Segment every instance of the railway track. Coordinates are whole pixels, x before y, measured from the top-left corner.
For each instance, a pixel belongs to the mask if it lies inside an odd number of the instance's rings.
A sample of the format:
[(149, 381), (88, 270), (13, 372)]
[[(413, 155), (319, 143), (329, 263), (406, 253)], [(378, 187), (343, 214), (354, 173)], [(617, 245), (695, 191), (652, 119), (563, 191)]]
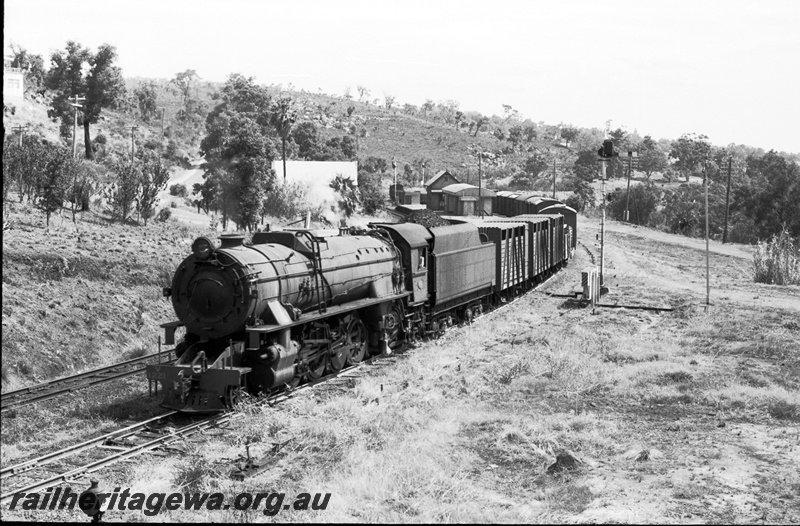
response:
[[(166, 413), (132, 425), (6, 468), (0, 469), (0, 482), (2, 489), (0, 504), (8, 503), (15, 494), (41, 491), (65, 482), (70, 482), (115, 464), (172, 444), (204, 431), (225, 426), (232, 421), (244, 417), (243, 413), (230, 412), (211, 416), (175, 427), (178, 419), (182, 418), (176, 410)], [(401, 356), (402, 348), (390, 354), (376, 355), (358, 364), (353, 365), (291, 390), (285, 390), (267, 397), (265, 403), (275, 406), (299, 393), (338, 378), (346, 378), (358, 370), (374, 364), (379, 360)], [(88, 459), (76, 465), (71, 457), (84, 453)], [(72, 464), (65, 470), (65, 464)], [(18, 482), (10, 488), (11, 482)]]
[(60, 397), (76, 391), (104, 383), (110, 382), (146, 371), (144, 366), (136, 366), (154, 360), (163, 360), (170, 361), (170, 351), (161, 351), (104, 367), (65, 377), (1, 394), (0, 399), (0, 412), (4, 413), (8, 410)]
[[(71, 482), (115, 464), (172, 444), (204, 431), (225, 426), (234, 420), (241, 418), (245, 414), (232, 412), (211, 416), (175, 427), (179, 412), (171, 411), (164, 414), (47, 454), (0, 470), (0, 482), (2, 489), (0, 504), (8, 503), (16, 493), (41, 491), (65, 482)], [(290, 390), (285, 390), (266, 397), (265, 403), (272, 406), (285, 401), (300, 393), (322, 385), (335, 388), (334, 380), (351, 378), (353, 374), (369, 366), (392, 362), (405, 354), (412, 344), (403, 344), (389, 354), (381, 354)], [(64, 471), (64, 460), (82, 453), (89, 458), (77, 465), (73, 463)], [(475, 321), (503, 310), (512, 305), (513, 301), (477, 316)], [(558, 274), (554, 274), (531, 290), (541, 291), (549, 287)], [(9, 488), (11, 481), (18, 483)]]

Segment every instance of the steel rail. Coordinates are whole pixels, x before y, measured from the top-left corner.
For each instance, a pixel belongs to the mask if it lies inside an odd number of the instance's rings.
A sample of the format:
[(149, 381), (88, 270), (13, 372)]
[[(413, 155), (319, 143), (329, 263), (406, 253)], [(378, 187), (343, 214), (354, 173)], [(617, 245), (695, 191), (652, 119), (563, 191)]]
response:
[(108, 465), (130, 458), (176, 441), (186, 436), (227, 422), (244, 415), (240, 413), (227, 413), (222, 415), (215, 415), (195, 423), (190, 424), (163, 436), (118, 452), (107, 457), (54, 476), (14, 490), (10, 492), (0, 495), (0, 504), (8, 502), (18, 493), (28, 493), (44, 489), (58, 484), (76, 476), (92, 473)]
[(124, 428), (111, 432), (36, 458), (8, 467), (0, 469), (0, 480), (7, 479), (13, 476), (36, 468), (41, 466), (82, 451), (93, 448), (104, 443), (109, 440), (123, 438), (133, 434), (137, 431), (159, 421), (166, 419), (177, 414), (177, 411), (171, 411), (166, 413)]
[[(0, 394), (0, 412), (5, 412), (9, 409), (55, 398), (96, 385), (113, 381), (143, 372), (147, 368), (138, 368), (109, 376), (104, 376), (90, 381), (67, 386), (56, 390), (50, 390), (62, 384), (67, 384), (111, 372), (119, 368), (128, 366), (165, 356), (169, 357), (171, 351), (162, 351), (159, 353), (155, 353), (69, 376), (52, 380), (35, 385)], [(40, 394), (35, 394), (43, 391), (47, 391)]]
[[(119, 461), (125, 460), (163, 446), (190, 435), (244, 416), (244, 413), (227, 413), (220, 415), (214, 415), (142, 444), (130, 447), (104, 458), (28, 485), (0, 495), (0, 504), (8, 502), (18, 493), (28, 493), (54, 486), (74, 477), (94, 472)], [(102, 446), (110, 440), (117, 440), (135, 435), (147, 426), (175, 415), (179, 411), (172, 411), (119, 430), (115, 431), (16, 465), (0, 470), (0, 481), (35, 469), (65, 457), (84, 451)], [(274, 405), (290, 398), (299, 393), (356, 370), (379, 359), (397, 355), (393, 353), (377, 355), (305, 384), (289, 391), (284, 391), (267, 397), (266, 402), (270, 405)]]

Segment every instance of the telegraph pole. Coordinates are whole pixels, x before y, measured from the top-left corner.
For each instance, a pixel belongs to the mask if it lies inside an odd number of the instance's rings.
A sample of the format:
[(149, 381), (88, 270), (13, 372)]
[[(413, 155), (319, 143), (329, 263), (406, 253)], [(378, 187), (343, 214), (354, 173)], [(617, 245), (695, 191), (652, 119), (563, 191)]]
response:
[(708, 181), (707, 162), (704, 162), (703, 169), (704, 174), (705, 206), (705, 231), (706, 253), (706, 305), (705, 309), (708, 311), (710, 304), (710, 272), (709, 249), (709, 226), (708, 203)]
[(161, 110), (161, 135), (163, 138), (164, 134), (164, 129), (165, 111), (165, 107), (162, 107)]
[(732, 159), (733, 158), (729, 157), (728, 168), (726, 195), (725, 213), (724, 228), (722, 240), (723, 245), (727, 240), (728, 227), (729, 205), (729, 198), (731, 181)]
[(631, 176), (632, 166), (632, 159), (638, 155), (637, 152), (632, 151), (628, 151), (628, 175), (626, 197), (626, 206), (623, 219), (624, 221), (629, 222), (629, 196)]
[(479, 213), (479, 217), (483, 218), (483, 206), (481, 202), (482, 186), (482, 159), (483, 153), (480, 149), (478, 152), (478, 162), (479, 166), (478, 175), (478, 181), (479, 185), (478, 186), (479, 190), (478, 201), (480, 209)]
[(76, 134), (77, 132), (77, 120), (78, 108), (84, 107), (78, 103), (84, 101), (86, 97), (79, 97), (76, 95), (71, 98), (72, 99), (68, 98), (70, 105), (74, 107), (74, 122), (73, 127), (72, 148), (73, 158), (75, 158), (77, 154)]
[(554, 156), (553, 163), (553, 194), (552, 196), (554, 200), (556, 197), (556, 160)]

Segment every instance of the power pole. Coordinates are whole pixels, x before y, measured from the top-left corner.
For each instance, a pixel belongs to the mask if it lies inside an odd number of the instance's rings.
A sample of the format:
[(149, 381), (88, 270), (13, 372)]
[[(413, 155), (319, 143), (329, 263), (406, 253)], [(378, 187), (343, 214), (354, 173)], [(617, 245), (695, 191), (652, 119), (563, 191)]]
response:
[(704, 162), (703, 170), (704, 174), (705, 200), (705, 231), (706, 253), (706, 289), (707, 289), (705, 310), (708, 311), (710, 304), (710, 272), (709, 249), (709, 226), (708, 203), (708, 182), (707, 163)]
[(729, 156), (728, 169), (726, 195), (725, 213), (724, 228), (722, 240), (722, 243), (725, 244), (727, 240), (728, 227), (729, 205), (729, 199), (731, 180), (732, 162), (732, 158)]
[(138, 126), (134, 124), (130, 126), (131, 130), (131, 164), (132, 166), (134, 162), (135, 148), (135, 132), (138, 128)]
[(552, 196), (554, 200), (556, 197), (556, 160), (554, 157), (553, 162), (553, 194)]
[(165, 109), (163, 106), (161, 109), (161, 135), (163, 138), (164, 134), (164, 127), (165, 113)]
[(628, 175), (626, 197), (626, 208), (624, 212), (623, 220), (629, 223), (629, 196), (631, 176), (632, 166), (632, 159), (638, 155), (637, 152), (628, 151)]
[(74, 122), (73, 127), (72, 148), (73, 158), (75, 158), (77, 154), (76, 136), (77, 130), (77, 120), (78, 108), (84, 107), (78, 103), (87, 99), (84, 97), (79, 97), (76, 95), (71, 98), (72, 99), (68, 98), (70, 105), (74, 107)]
[(478, 168), (479, 166), (478, 175), (478, 185), (479, 191), (478, 202), (481, 209), (479, 212), (479, 217), (483, 218), (483, 212), (481, 200), (482, 188), (482, 158), (483, 152), (479, 150), (478, 153)]

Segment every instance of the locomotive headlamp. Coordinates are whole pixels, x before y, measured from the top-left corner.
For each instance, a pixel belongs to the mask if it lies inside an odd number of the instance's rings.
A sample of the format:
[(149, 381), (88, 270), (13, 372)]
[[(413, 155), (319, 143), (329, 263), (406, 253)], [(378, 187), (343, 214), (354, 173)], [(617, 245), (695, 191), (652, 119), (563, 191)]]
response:
[(203, 372), (203, 368), (201, 363), (195, 363), (191, 365), (192, 369), (192, 373), (195, 374), (199, 374)]
[(213, 252), (214, 248), (212, 241), (205, 237), (200, 237), (195, 240), (192, 245), (192, 251), (195, 256), (199, 259), (205, 260), (209, 258)]

